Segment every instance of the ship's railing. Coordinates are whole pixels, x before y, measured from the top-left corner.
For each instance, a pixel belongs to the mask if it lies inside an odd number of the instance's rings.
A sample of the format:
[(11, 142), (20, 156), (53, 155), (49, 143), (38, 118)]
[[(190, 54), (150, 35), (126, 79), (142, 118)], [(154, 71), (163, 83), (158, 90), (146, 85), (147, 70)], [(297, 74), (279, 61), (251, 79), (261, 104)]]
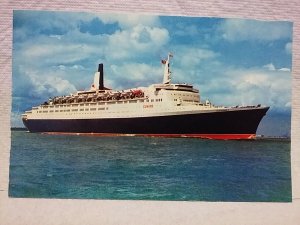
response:
[[(57, 104), (51, 105), (51, 109), (52, 108), (56, 108), (75, 107), (91, 106), (100, 105), (104, 105), (121, 104), (132, 103), (143, 102), (146, 100), (148, 100), (148, 97), (144, 97), (140, 98), (127, 99), (113, 100), (104, 101), (92, 102), (87, 102), (69, 103)], [(50, 108), (50, 106), (48, 105), (41, 105), (41, 109), (46, 109)]]
[(44, 102), (41, 106), (55, 105), (60, 104), (81, 103), (91, 102), (112, 101), (126, 100), (131, 99), (142, 98), (145, 96), (143, 91), (138, 89), (139, 90), (135, 90), (123, 92), (113, 92), (89, 95), (89, 94), (76, 95), (70, 96), (64, 96), (51, 98), (48, 102)]

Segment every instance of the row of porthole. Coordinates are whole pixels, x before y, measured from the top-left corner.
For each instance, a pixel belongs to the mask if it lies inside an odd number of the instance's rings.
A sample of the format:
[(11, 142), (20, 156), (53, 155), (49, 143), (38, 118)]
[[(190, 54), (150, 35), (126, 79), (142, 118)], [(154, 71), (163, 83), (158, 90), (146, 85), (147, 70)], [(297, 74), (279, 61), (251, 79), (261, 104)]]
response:
[[(81, 109), (77, 110), (79, 109), (75, 109), (69, 110), (71, 109), (63, 110), (58, 110), (52, 111), (54, 110), (46, 111), (37, 111), (37, 113), (46, 113), (50, 112), (48, 113), (59, 112), (69, 112), (73, 111), (71, 112), (80, 111), (90, 111), (88, 110), (92, 111), (96, 111), (98, 109), (96, 108), (89, 108), (91, 109), (85, 108), (87, 109)], [(98, 108), (99, 112), (101, 110), (106, 110), (109, 108)]]
[[(104, 103), (91, 103), (89, 104), (81, 104), (71, 105), (67, 106), (67, 105), (49, 106), (49, 107), (53, 108), (53, 107), (57, 108), (74, 107), (78, 107), (78, 105), (81, 106), (96, 105), (96, 104), (101, 105), (106, 104)], [(158, 102), (162, 102), (162, 99), (150, 99), (152, 100), (147, 99), (147, 100), (140, 101), (141, 103), (144, 102), (151, 102), (149, 101), (153, 102), (155, 101)], [(137, 100), (128, 100), (130, 101), (125, 101), (121, 103), (137, 103)], [(120, 103), (122, 102), (114, 101), (116, 102), (107, 102), (107, 104), (111, 104)], [(42, 107), (43, 109), (48, 108), (48, 106), (44, 106)], [(39, 113), (43, 112), (43, 111), (38, 111), (38, 113)], [(48, 112), (49, 111), (45, 111), (44, 112)], [(55, 110), (56, 112), (58, 111), (56, 110)]]
[[(118, 103), (116, 104), (125, 103), (123, 104), (130, 103), (137, 103), (138, 101), (138, 100), (128, 100), (126, 101), (116, 101), (101, 103), (81, 103), (69, 105), (58, 105), (52, 106), (54, 105), (48, 106), (42, 106), (43, 109), (47, 109), (48, 107), (50, 108), (54, 108), (54, 107), (56, 108), (71, 107), (69, 106), (73, 107), (77, 107), (78, 105), (81, 106), (88, 106), (95, 105), (99, 104), (98, 105), (110, 104), (114, 104)], [(148, 101), (148, 99), (146, 100), (139, 100), (139, 103), (140, 102), (144, 102)]]
[(175, 95), (184, 96), (188, 96), (192, 97), (196, 95), (192, 95), (190, 94), (191, 95), (185, 94), (187, 95), (183, 94), (175, 94), (177, 93), (173, 94), (171, 92), (171, 95)]
[[(97, 109), (97, 108), (87, 108), (83, 109), (79, 109), (79, 111), (89, 111), (89, 110), (93, 111)], [(68, 109), (64, 109), (66, 110), (55, 110), (56, 113), (57, 112), (69, 112), (72, 110)], [(151, 99), (151, 102), (155, 102), (154, 101), (158, 102), (162, 102), (162, 99)], [(41, 111), (37, 111), (37, 113), (48, 113), (48, 111)], [(98, 110), (105, 110), (105, 108), (98, 108)], [(72, 109), (73, 113), (75, 111), (78, 111), (78, 109)], [(51, 114), (51, 112), (55, 112), (52, 110), (49, 111)], [(149, 102), (148, 98), (145, 102)], [(106, 110), (108, 109), (107, 107)], [(66, 107), (65, 105), (64, 107)]]

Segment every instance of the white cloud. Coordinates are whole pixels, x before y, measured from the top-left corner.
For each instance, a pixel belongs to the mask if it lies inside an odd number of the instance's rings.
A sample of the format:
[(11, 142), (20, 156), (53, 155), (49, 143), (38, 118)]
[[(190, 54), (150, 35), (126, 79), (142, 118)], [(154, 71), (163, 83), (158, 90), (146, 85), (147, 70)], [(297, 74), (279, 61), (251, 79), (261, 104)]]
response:
[(221, 32), (222, 36), (225, 40), (232, 41), (258, 40), (263, 41), (272, 41), (282, 39), (291, 38), (292, 28), (291, 23), (287, 22), (263, 21), (253, 20), (231, 19), (227, 19), (220, 24), (219, 31)]
[[(289, 71), (271, 70), (252, 68), (248, 69), (242, 68), (223, 68), (223, 76), (210, 79), (203, 88), (205, 95), (217, 104), (232, 105), (254, 105), (261, 104), (270, 106), (274, 110), (290, 110), (291, 94), (291, 75)], [(222, 92), (217, 92), (219, 87)]]
[(219, 54), (209, 49), (195, 48), (191, 48), (187, 46), (176, 46), (174, 52), (176, 56), (174, 60), (176, 64), (180, 64), (182, 67), (189, 68), (198, 65), (204, 61), (213, 59), (218, 58)]
[(264, 65), (263, 68), (265, 68), (271, 71), (272, 71), (276, 70), (275, 66), (271, 63), (270, 64)]
[(290, 72), (291, 71), (290, 68), (284, 68), (276, 69), (274, 65), (272, 63), (268, 64), (267, 64), (262, 67), (270, 71), (277, 71)]
[(289, 42), (285, 45), (285, 51), (287, 54), (291, 54), (292, 52), (292, 44), (293, 43)]
[(85, 68), (81, 65), (73, 64), (75, 65), (69, 66), (61, 65), (55, 66), (52, 67), (55, 69), (63, 70), (64, 71), (68, 69), (75, 70), (84, 70)]
[(82, 13), (72, 13), (62, 12), (40, 11), (14, 11), (14, 19), (18, 22), (14, 28), (14, 36), (18, 37), (24, 33), (25, 33), (29, 36), (48, 33), (50, 31), (52, 31), (51, 37), (59, 39), (61, 35), (67, 33), (72, 30), (78, 29), (78, 21), (89, 21), (96, 17), (92, 14)]
[(88, 58), (93, 54), (97, 52), (93, 45), (87, 44), (79, 44), (72, 42), (67, 43), (63, 42), (59, 43), (46, 43), (42, 40), (36, 39), (36, 44), (28, 43), (29, 44), (24, 43), (23, 48), (20, 52), (20, 56), (25, 58), (21, 61), (26, 61), (31, 64), (58, 64), (75, 63), (81, 60)]
[(76, 65), (71, 66), (71, 69), (76, 69), (74, 70), (82, 69), (80, 70), (85, 69), (82, 65), (78, 65), (74, 64)]
[(62, 40), (60, 39), (64, 36), (60, 35), (51, 35), (48, 37), (59, 39), (57, 40)]
[(193, 36), (198, 36), (199, 34), (199, 30), (197, 26), (195, 25), (189, 25), (181, 23), (177, 23), (179, 24), (176, 24), (176, 28), (177, 28), (173, 33), (179, 36), (186, 36), (187, 34)]
[(100, 20), (105, 23), (113, 23), (117, 22), (121, 28), (126, 29), (134, 27), (139, 25), (148, 26), (157, 26), (160, 24), (159, 21), (159, 17), (157, 16), (144, 15), (134, 14), (99, 14), (97, 15)]
[(65, 80), (60, 77), (56, 76), (53, 74), (40, 74), (40, 71), (25, 70), (21, 72), (23, 72), (23, 76), (26, 76), (26, 78), (31, 84), (31, 90), (27, 90), (29, 91), (31, 96), (46, 96), (50, 97), (56, 95), (66, 95), (75, 91), (76, 91), (76, 87), (67, 80)]
[(132, 88), (138, 86), (145, 86), (149, 85), (153, 83), (159, 83), (162, 81), (163, 77), (163, 68), (159, 65), (161, 64), (154, 65), (150, 65), (142, 63), (126, 63), (128, 64), (118, 65), (111, 65), (110, 69), (112, 74), (111, 74), (114, 78), (114, 83), (111, 83), (115, 89), (123, 89)]
[(154, 27), (150, 27), (142, 25), (138, 25), (133, 28), (117, 32), (110, 36), (109, 36), (107, 45), (106, 49), (107, 55), (111, 60), (118, 60), (132, 58), (144, 53), (149, 53), (157, 51), (164, 45), (169, 41), (169, 34), (167, 30), (162, 28)]
[(187, 65), (196, 65), (203, 61), (203, 60), (215, 58), (217, 55), (216, 53), (210, 50), (202, 49), (189, 49), (189, 53), (186, 54), (182, 59), (182, 64)]
[(288, 68), (280, 68), (279, 71), (291, 72), (289, 71), (292, 71)]

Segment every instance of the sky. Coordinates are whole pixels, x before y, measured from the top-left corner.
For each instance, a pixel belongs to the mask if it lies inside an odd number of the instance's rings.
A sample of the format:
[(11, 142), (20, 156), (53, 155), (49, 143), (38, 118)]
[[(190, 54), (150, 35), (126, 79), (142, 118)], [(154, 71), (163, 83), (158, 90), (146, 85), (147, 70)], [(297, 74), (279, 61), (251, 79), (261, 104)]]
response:
[(45, 101), (54, 96), (67, 95), (78, 90), (88, 90), (93, 81), (93, 77), (99, 63), (104, 63), (104, 83), (106, 87), (119, 90), (141, 86), (145, 87), (153, 83), (161, 83), (163, 79), (163, 67), (160, 60), (167, 57), (168, 52), (172, 52), (174, 56), (171, 63), (172, 77), (172, 83), (187, 83), (192, 84), (200, 90), (201, 100), (209, 99), (213, 104), (229, 106), (238, 105), (255, 105), (260, 104), (272, 107), (259, 128), (259, 132), (275, 135), (290, 135), (291, 97), (292, 43), (292, 35), (293, 23), (285, 21), (266, 21), (239, 19), (167, 16), (128, 14), (99, 14), (72, 12), (29, 11), (13, 11), (13, 84), (11, 126), (22, 126), (20, 116), (24, 111)]

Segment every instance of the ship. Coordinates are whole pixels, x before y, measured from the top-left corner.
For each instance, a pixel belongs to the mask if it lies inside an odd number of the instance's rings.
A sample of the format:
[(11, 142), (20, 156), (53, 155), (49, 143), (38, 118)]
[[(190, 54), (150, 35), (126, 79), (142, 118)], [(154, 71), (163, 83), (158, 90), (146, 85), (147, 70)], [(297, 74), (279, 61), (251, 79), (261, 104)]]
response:
[(79, 91), (66, 96), (59, 96), (53, 97), (38, 106), (33, 107), (22, 115), (22, 121), (29, 132), (36, 132), (50, 134), (69, 134), (103, 136), (137, 136), (160, 137), (184, 137), (214, 139), (255, 139), (258, 126), (262, 119), (266, 114), (269, 108), (268, 106), (257, 105), (239, 106), (217, 106), (213, 104), (208, 100), (203, 101), (200, 97), (199, 90), (193, 87), (193, 85), (185, 83), (171, 83), (171, 76), (170, 61), (173, 56), (171, 53), (165, 59), (161, 60), (163, 67), (163, 76), (162, 83), (152, 84), (147, 87), (140, 87), (117, 91), (104, 87), (104, 71), (102, 63), (98, 65), (98, 70), (94, 76), (94, 81), (89, 89), (84, 91)]

